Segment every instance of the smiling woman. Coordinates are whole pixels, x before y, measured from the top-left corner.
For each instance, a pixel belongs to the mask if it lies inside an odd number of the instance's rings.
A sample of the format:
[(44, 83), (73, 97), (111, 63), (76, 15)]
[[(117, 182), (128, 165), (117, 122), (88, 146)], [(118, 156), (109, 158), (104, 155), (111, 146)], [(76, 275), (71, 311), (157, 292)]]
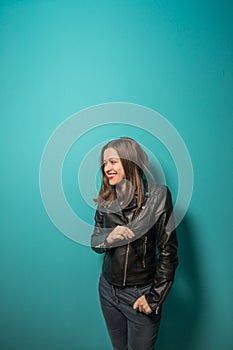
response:
[[(172, 285), (176, 268), (178, 264), (177, 251), (177, 240), (172, 213), (173, 209), (170, 191), (166, 186), (149, 182), (148, 177), (153, 175), (149, 172), (147, 155), (136, 141), (126, 136), (116, 140), (111, 141), (102, 149), (101, 156), (102, 184), (98, 196), (95, 200), (98, 205), (95, 216), (95, 228), (91, 240), (91, 244), (94, 251), (105, 254), (99, 285), (99, 293), (101, 305), (110, 337), (114, 349), (152, 350), (156, 341), (161, 319), (162, 305)], [(155, 255), (156, 247), (159, 251), (159, 257)]]

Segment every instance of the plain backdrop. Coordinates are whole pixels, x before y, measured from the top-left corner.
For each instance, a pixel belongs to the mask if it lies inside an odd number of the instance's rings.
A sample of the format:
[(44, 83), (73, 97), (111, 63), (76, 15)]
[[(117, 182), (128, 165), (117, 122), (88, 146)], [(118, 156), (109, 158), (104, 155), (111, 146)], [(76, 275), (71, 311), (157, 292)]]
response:
[[(0, 1), (0, 116), (1, 171), (0, 252), (0, 349), (5, 350), (107, 350), (111, 348), (98, 301), (97, 288), (102, 259), (87, 246), (82, 245), (68, 238), (58, 230), (47, 215), (40, 196), (39, 177), (40, 162), (44, 148), (50, 136), (59, 125), (76, 112), (97, 104), (112, 102), (130, 102), (156, 110), (172, 123), (184, 140), (193, 163), (194, 177), (193, 196), (187, 213), (177, 229), (180, 263), (173, 288), (165, 303), (157, 350), (229, 350), (233, 348), (232, 297), (233, 293), (232, 268), (232, 163), (233, 57), (233, 7), (231, 1), (167, 1), (163, 0), (107, 1), (53, 1), (39, 0), (5, 1)], [(95, 145), (108, 139), (127, 135), (136, 139), (151, 151), (161, 164), (175, 201), (178, 189), (176, 169), (168, 152), (153, 136), (132, 126), (112, 125), (101, 126), (87, 133), (71, 148), (64, 163), (63, 184), (67, 199), (76, 214), (93, 225), (94, 207), (87, 205), (80, 195), (77, 173), (82, 160)], [(90, 196), (97, 194), (90, 191), (89, 180), (84, 178), (83, 190)], [(93, 160), (93, 169), (98, 168), (98, 155)]]

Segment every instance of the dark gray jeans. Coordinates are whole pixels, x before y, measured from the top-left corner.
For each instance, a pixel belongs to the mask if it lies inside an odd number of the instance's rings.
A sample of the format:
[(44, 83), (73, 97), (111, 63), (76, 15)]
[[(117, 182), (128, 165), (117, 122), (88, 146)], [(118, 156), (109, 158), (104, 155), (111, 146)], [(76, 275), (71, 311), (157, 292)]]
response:
[(102, 274), (99, 283), (99, 293), (102, 310), (114, 350), (154, 350), (154, 347), (158, 333), (161, 317), (161, 312), (158, 316), (154, 312), (148, 315), (145, 314), (133, 309), (134, 302), (142, 295), (148, 292), (151, 288), (151, 284), (143, 286), (121, 287), (116, 287), (108, 283)]

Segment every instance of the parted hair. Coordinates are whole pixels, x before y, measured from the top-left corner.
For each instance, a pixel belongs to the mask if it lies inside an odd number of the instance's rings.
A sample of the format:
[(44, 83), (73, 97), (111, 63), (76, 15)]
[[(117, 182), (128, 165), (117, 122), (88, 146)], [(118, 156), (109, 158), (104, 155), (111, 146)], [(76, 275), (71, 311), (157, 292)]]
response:
[(131, 186), (127, 186), (124, 195), (124, 206), (128, 205), (136, 194), (137, 201), (137, 205), (136, 212), (140, 209), (143, 203), (145, 195), (145, 190), (144, 185), (148, 175), (153, 178), (148, 165), (148, 156), (142, 148), (134, 139), (127, 137), (121, 137), (121, 138), (108, 142), (102, 149), (100, 159), (100, 163), (102, 175), (102, 181), (100, 189), (98, 196), (95, 200), (98, 204), (103, 204), (103, 202), (110, 202), (116, 199), (116, 187), (109, 184), (108, 178), (104, 170), (104, 160), (103, 158), (105, 150), (110, 147), (116, 150), (121, 161), (125, 174), (125, 178), (130, 185)]

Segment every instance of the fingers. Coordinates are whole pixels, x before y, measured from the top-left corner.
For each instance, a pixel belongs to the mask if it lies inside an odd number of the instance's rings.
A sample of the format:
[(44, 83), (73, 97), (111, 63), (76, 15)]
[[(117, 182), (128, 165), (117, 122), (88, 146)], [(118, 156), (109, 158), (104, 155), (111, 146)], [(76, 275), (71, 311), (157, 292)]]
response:
[(129, 229), (126, 227), (122, 226), (118, 226), (113, 230), (112, 234), (112, 238), (117, 240), (130, 239), (134, 237), (134, 233)]
[(145, 307), (144, 306), (141, 312), (143, 312), (148, 315), (149, 314), (152, 312), (151, 308), (148, 306)]
[(137, 299), (133, 306), (133, 309), (136, 310), (138, 309), (138, 299)]
[(123, 239), (128, 240), (134, 237), (135, 235), (128, 227), (122, 226), (118, 226), (114, 228), (112, 232), (108, 235), (107, 240), (109, 244), (112, 244), (114, 241), (125, 240)]
[(130, 239), (134, 237), (135, 236), (133, 232), (128, 228), (123, 226), (117, 226), (116, 229), (116, 233), (123, 238), (120, 239)]
[(148, 314), (152, 313), (152, 311), (146, 300), (144, 295), (142, 296), (136, 300), (136, 301), (133, 306), (134, 311), (135, 310), (139, 310), (137, 311), (142, 312), (148, 315)]

